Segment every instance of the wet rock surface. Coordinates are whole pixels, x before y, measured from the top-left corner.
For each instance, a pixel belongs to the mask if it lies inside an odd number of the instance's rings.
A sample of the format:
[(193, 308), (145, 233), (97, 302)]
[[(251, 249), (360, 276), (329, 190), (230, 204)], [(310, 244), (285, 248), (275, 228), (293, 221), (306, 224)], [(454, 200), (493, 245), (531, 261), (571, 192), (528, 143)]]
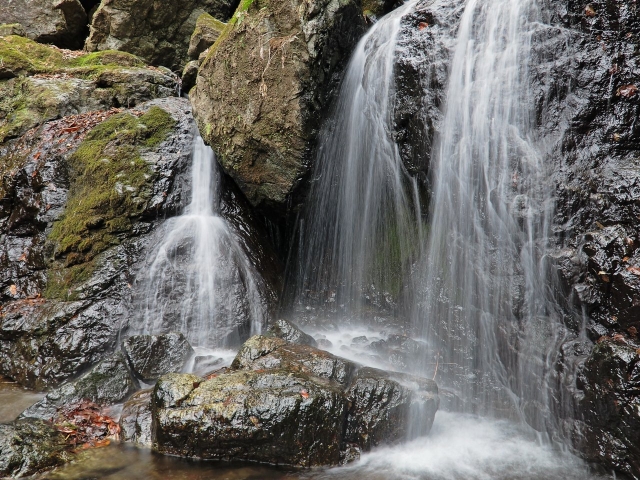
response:
[(314, 338), (301, 330), (298, 326), (291, 322), (283, 319), (278, 319), (268, 328), (267, 336), (277, 337), (294, 344), (307, 345), (313, 347), (317, 347), (317, 343)]
[(207, 13), (222, 21), (226, 21), (231, 15), (239, 2), (235, 0), (190, 0), (179, 2), (159, 3), (152, 0), (103, 0), (93, 16), (89, 36), (84, 47), (89, 51), (95, 51), (113, 49), (129, 52), (139, 56), (156, 65), (163, 65), (175, 71), (181, 71), (187, 61), (190, 38), (196, 26), (196, 21), (201, 14)]
[(233, 178), (252, 205), (264, 207), (264, 211), (276, 216), (286, 210), (286, 202), (308, 170), (316, 134), (329, 104), (331, 91), (337, 86), (340, 73), (364, 28), (364, 21), (358, 4), (354, 1), (321, 0), (310, 2), (285, 3), (269, 0), (256, 0), (241, 4), (213, 49), (209, 51), (199, 70), (196, 86), (191, 92), (195, 115), (204, 138), (218, 154), (218, 160), (227, 174)]
[(137, 377), (147, 383), (151, 382), (168, 373), (181, 371), (187, 362), (195, 353), (191, 346), (183, 334), (178, 332), (172, 332), (162, 335), (138, 335), (130, 337), (123, 342), (123, 349), (132, 371)]
[(152, 399), (153, 433), (154, 449), (162, 453), (207, 459), (244, 460), (275, 464), (302, 466), (335, 465), (357, 457), (360, 450), (368, 451), (371, 447), (405, 438), (410, 429), (410, 414), (419, 427), (415, 434), (424, 434), (429, 431), (439, 403), (436, 382), (409, 375), (393, 374), (370, 368), (361, 368), (353, 363), (307, 345), (292, 344), (279, 338), (254, 336), (243, 345), (231, 367), (203, 378), (188, 374), (171, 374), (160, 378), (154, 390)]
[(43, 399), (27, 409), (21, 414), (20, 418), (35, 418), (43, 420), (54, 420), (59, 408), (86, 400), (93, 402), (99, 405), (111, 405), (121, 402), (126, 399), (139, 387), (131, 375), (124, 357), (120, 352), (96, 364), (90, 371), (75, 381), (67, 383), (49, 392)]
[(151, 447), (152, 443), (151, 431), (152, 425), (152, 419), (150, 402), (153, 389), (148, 389), (135, 393), (124, 405), (120, 417), (120, 441), (132, 443), (144, 447)]
[(0, 6), (0, 22), (8, 24), (18, 24), (22, 26), (28, 38), (44, 43), (51, 43), (63, 48), (81, 48), (84, 41), (84, 35), (87, 29), (87, 15), (80, 1), (76, 0), (4, 0)]
[[(50, 237), (53, 226), (63, 218), (70, 190), (70, 159), (90, 130), (102, 122), (129, 112), (108, 111), (65, 118), (32, 130), (15, 142), (0, 147), (2, 153), (16, 159), (14, 164), (3, 163), (0, 206), (1, 265), (0, 348), (0, 370), (25, 385), (41, 389), (56, 384), (96, 363), (115, 347), (118, 330), (126, 317), (131, 294), (130, 284), (135, 276), (137, 262), (145, 251), (149, 234), (157, 224), (157, 216), (178, 211), (186, 194), (182, 176), (188, 171), (193, 135), (193, 123), (188, 102), (182, 99), (169, 98), (138, 107), (140, 112), (158, 107), (169, 113), (176, 123), (165, 141), (141, 153), (154, 178), (143, 208), (131, 217), (131, 225), (112, 236), (112, 245), (87, 262), (67, 262), (69, 253), (54, 255)], [(86, 278), (73, 276), (74, 269), (86, 268)]]
[(23, 419), (10, 424), (0, 424), (0, 478), (17, 478), (29, 476), (63, 464), (68, 458), (64, 437), (59, 433), (48, 423), (35, 419)]

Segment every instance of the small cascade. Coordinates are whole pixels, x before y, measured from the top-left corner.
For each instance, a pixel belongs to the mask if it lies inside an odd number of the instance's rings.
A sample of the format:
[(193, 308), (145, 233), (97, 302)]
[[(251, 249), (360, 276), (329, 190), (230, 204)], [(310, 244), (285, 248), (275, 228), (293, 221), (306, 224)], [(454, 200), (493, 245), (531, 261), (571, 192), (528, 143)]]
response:
[(456, 393), (470, 411), (519, 417), (538, 429), (545, 430), (551, 420), (551, 385), (560, 343), (565, 335), (556, 308), (550, 300), (550, 277), (544, 261), (554, 208), (553, 186), (535, 137), (534, 95), (530, 91), (529, 68), (532, 38), (541, 26), (536, 0), (469, 0), (461, 17), (453, 54), (443, 122), (432, 155), (433, 194), (430, 209), (430, 228), (426, 254), (423, 264), (423, 302), (416, 307), (415, 322), (419, 331), (431, 346), (431, 357), (425, 360), (424, 371), (434, 372), (434, 365), (440, 365), (436, 379)]
[(260, 278), (246, 255), (238, 238), (218, 212), (220, 180), (213, 152), (198, 135), (194, 143), (191, 183), (192, 187), (191, 200), (182, 215), (167, 220), (147, 261), (147, 270), (139, 281), (140, 317), (132, 329), (138, 333), (156, 334), (171, 331), (182, 331), (193, 346), (205, 348), (224, 347), (252, 334), (259, 333), (266, 319), (266, 310), (261, 293)]
[(422, 235), (416, 183), (407, 173), (401, 161), (398, 149), (392, 137), (394, 96), (394, 67), (396, 43), (402, 17), (416, 2), (409, 2), (377, 22), (359, 43), (351, 59), (334, 109), (320, 134), (316, 164), (306, 212), (300, 222), (300, 250), (297, 264), (295, 302), (308, 309), (312, 305), (324, 311), (357, 318), (368, 303), (392, 309), (405, 290), (411, 256), (417, 256)]

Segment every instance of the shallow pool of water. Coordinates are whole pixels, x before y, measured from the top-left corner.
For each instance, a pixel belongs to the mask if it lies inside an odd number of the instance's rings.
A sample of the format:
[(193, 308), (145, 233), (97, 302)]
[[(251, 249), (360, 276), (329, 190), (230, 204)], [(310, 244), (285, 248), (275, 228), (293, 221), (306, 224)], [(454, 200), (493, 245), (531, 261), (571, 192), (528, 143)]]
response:
[(40, 400), (45, 394), (32, 392), (24, 388), (12, 381), (6, 378), (0, 376), (0, 423), (5, 423), (13, 421), (18, 415), (28, 407)]
[(274, 479), (325, 480), (544, 480), (552, 479), (575, 480), (591, 480), (613, 478), (594, 474), (577, 458), (539, 443), (525, 431), (513, 423), (439, 411), (430, 436), (404, 444), (375, 450), (349, 466), (326, 469), (295, 470), (247, 464), (233, 465), (217, 462), (194, 461), (158, 455), (146, 450), (120, 445), (84, 452), (75, 462), (39, 478), (53, 480), (123, 479), (212, 480), (270, 480)]

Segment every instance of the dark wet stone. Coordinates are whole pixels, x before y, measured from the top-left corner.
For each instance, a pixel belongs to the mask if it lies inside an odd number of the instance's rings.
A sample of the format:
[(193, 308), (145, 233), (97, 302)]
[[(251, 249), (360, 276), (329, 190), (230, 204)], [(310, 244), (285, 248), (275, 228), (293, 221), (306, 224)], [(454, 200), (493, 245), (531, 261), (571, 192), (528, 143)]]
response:
[(283, 339), (288, 342), (303, 345), (307, 345), (315, 347), (317, 346), (316, 340), (311, 336), (305, 333), (295, 324), (287, 320), (279, 319), (274, 322), (269, 328), (266, 335)]
[(78, 49), (82, 47), (87, 28), (87, 16), (80, 0), (59, 0), (55, 1), (47, 0), (4, 0), (0, 6), (0, 18), (3, 23), (12, 24), (20, 24), (24, 29), (28, 38), (44, 43), (52, 43), (60, 47)]
[(347, 392), (351, 405), (347, 423), (346, 440), (360, 445), (364, 452), (385, 442), (391, 442), (424, 435), (430, 431), (437, 410), (439, 406), (438, 388), (435, 382), (423, 378), (369, 368), (362, 368), (356, 374)]
[(438, 390), (435, 382), (410, 375), (393, 374), (370, 368), (360, 368), (353, 363), (307, 345), (290, 344), (279, 338), (256, 336), (246, 341), (230, 368), (208, 375), (206, 380), (189, 374), (171, 374), (160, 378), (154, 390), (152, 404), (154, 448), (162, 453), (207, 459), (256, 461), (264, 463), (303, 466), (335, 465), (351, 461), (374, 446), (428, 433), (438, 406)]
[[(161, 408), (167, 401), (154, 395), (154, 446), (161, 453), (209, 459), (227, 459), (256, 461), (266, 463), (305, 466), (336, 464), (340, 461), (340, 437), (347, 410), (347, 401), (340, 389), (336, 386), (283, 370), (271, 370), (264, 373), (249, 371), (236, 371), (199, 383), (175, 408)], [(189, 383), (193, 380), (187, 377), (183, 382)]]
[(17, 478), (29, 476), (62, 464), (67, 460), (69, 455), (65, 450), (66, 444), (63, 436), (53, 429), (51, 425), (40, 420), (32, 419), (23, 419), (10, 424), (0, 424), (0, 478)]
[(123, 351), (134, 374), (145, 382), (151, 382), (168, 373), (181, 371), (185, 364), (195, 353), (185, 336), (179, 332), (172, 332), (161, 335), (137, 335), (130, 337), (123, 342)]
[(64, 384), (48, 393), (43, 399), (27, 409), (21, 414), (20, 418), (36, 418), (46, 420), (55, 419), (58, 408), (86, 400), (102, 405), (111, 405), (121, 402), (130, 396), (139, 387), (128, 370), (127, 363), (122, 354), (117, 353), (95, 365), (90, 371), (77, 380)]
[(121, 429), (120, 434), (120, 441), (133, 443), (139, 446), (151, 447), (152, 443), (152, 439), (151, 432), (152, 424), (151, 403), (152, 389), (147, 389), (136, 393), (124, 404), (119, 423)]

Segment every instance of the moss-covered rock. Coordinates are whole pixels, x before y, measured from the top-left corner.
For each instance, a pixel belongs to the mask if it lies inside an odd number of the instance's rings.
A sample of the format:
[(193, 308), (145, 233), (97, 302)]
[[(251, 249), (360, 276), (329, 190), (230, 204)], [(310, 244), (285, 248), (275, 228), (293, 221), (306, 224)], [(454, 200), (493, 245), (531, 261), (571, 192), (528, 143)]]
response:
[(37, 43), (22, 37), (12, 35), (0, 38), (0, 56), (3, 60), (0, 65), (0, 143), (9, 138), (14, 138), (45, 121), (78, 113), (115, 107), (130, 106), (155, 98), (173, 95), (176, 90), (176, 78), (168, 72), (148, 68), (140, 58), (124, 52), (108, 51), (79, 55)]
[(287, 200), (309, 168), (315, 136), (329, 104), (330, 94), (351, 51), (364, 29), (364, 24), (359, 3), (353, 0), (325, 0), (282, 2), (274, 0), (244, 0), (208, 53), (200, 68), (196, 86), (190, 95), (200, 130), (207, 142), (212, 145), (224, 170), (234, 179), (253, 205), (285, 209)]
[(198, 17), (194, 31), (191, 36), (188, 53), (189, 57), (193, 60), (198, 59), (201, 53), (202, 53), (214, 44), (227, 25), (207, 13), (204, 13)]
[[(0, 371), (33, 388), (49, 388), (93, 365), (115, 348), (119, 328), (129, 316), (130, 284), (145, 257), (145, 249), (151, 243), (150, 236), (163, 218), (178, 211), (187, 195), (183, 178), (189, 170), (194, 124), (188, 100), (173, 97), (138, 105), (135, 110), (114, 109), (75, 115), (49, 122), (0, 147), (0, 158), (9, 158), (10, 162), (0, 162), (0, 326)], [(103, 224), (74, 229), (73, 222), (65, 224), (63, 219), (72, 220), (74, 212), (92, 215), (104, 208), (108, 211)], [(111, 168), (118, 165), (140, 182), (150, 176), (137, 193), (129, 190), (131, 179), (104, 178), (106, 169), (116, 176), (120, 173), (106, 168), (99, 159), (109, 159)], [(81, 241), (67, 243), (67, 253), (56, 252), (59, 243), (49, 238), (55, 224), (59, 235), (78, 235)], [(100, 158), (84, 157), (78, 153), (81, 144), (98, 146)], [(73, 201), (74, 192), (81, 192), (96, 203), (82, 205)], [(113, 157), (122, 150), (133, 155), (125, 166), (120, 163), (123, 159)], [(119, 200), (123, 197), (134, 210), (125, 213)], [(93, 183), (94, 190), (79, 180), (81, 176)], [(136, 201), (143, 198), (146, 210)], [(119, 181), (122, 185), (122, 197), (118, 194)]]
[(231, 15), (239, 0), (187, 0), (179, 2), (156, 2), (152, 0), (138, 0), (134, 2), (127, 0), (103, 0), (93, 16), (89, 36), (84, 47), (90, 51), (114, 49), (133, 53), (156, 65), (163, 65), (177, 71), (181, 71), (187, 61), (190, 38), (196, 26), (196, 21), (202, 14), (207, 13), (221, 20), (227, 20)]

